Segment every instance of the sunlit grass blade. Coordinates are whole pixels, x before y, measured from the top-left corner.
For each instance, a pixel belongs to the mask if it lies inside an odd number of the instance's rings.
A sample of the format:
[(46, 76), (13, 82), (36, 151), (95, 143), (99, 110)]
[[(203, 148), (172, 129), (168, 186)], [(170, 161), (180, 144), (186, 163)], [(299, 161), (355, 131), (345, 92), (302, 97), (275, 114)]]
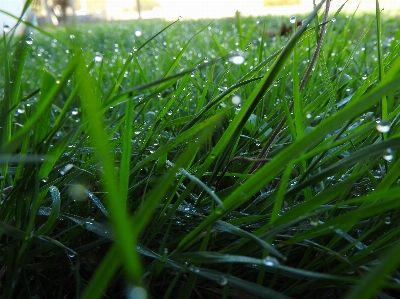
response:
[(85, 66), (81, 52), (76, 48), (77, 54), (77, 74), (87, 83), (81, 86), (80, 93), (81, 100), (83, 101), (82, 105), (86, 110), (86, 114), (88, 118), (90, 141), (94, 147), (98, 150), (98, 158), (104, 168), (103, 179), (106, 183), (104, 187), (108, 190), (107, 197), (107, 205), (111, 220), (113, 225), (116, 243), (120, 253), (124, 258), (126, 262), (125, 267), (127, 274), (131, 281), (140, 284), (141, 269), (138, 255), (135, 250), (137, 240), (136, 239), (130, 228), (130, 224), (126, 210), (126, 198), (121, 197), (119, 186), (120, 182), (114, 177), (114, 161), (111, 154), (107, 136), (104, 131), (104, 127), (100, 110), (100, 102), (91, 88), (95, 85)]

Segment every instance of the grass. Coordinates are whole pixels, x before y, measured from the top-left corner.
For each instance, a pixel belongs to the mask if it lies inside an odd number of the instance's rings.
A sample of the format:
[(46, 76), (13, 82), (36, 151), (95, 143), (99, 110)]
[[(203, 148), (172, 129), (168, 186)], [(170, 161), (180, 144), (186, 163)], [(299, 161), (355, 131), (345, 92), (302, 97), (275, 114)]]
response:
[(296, 18), (307, 20), (289, 36), (267, 36), (268, 29), (279, 28), (286, 18), (244, 18), (238, 14), (232, 19), (166, 22), (159, 20), (75, 26), (62, 29), (39, 29), (29, 36), (17, 37), (10, 31), (3, 34), (0, 45), (1, 74), (0, 131), (1, 190), (0, 229), (0, 298), (399, 298), (399, 195), (398, 176), (400, 62), (397, 23), (381, 12), (378, 3), (375, 15), (347, 15), (340, 11), (330, 12), (322, 0), (319, 10)]

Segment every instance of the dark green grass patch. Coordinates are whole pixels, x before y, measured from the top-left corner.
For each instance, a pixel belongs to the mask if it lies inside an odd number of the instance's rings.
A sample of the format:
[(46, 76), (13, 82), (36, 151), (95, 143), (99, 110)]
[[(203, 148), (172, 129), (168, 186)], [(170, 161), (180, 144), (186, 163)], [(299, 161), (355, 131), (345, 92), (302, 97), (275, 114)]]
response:
[[(399, 117), (400, 47), (396, 20), (387, 18), (378, 6), (374, 16), (328, 11), (323, 0), (314, 12), (296, 19), (263, 17), (245, 18), (238, 14), (232, 19), (167, 22), (156, 20), (77, 26), (48, 31), (37, 28), (28, 36), (18, 37), (5, 30), (0, 42), (0, 165), (0, 298), (293, 298), (397, 298), (400, 292), (397, 251), (399, 247), (398, 152), (400, 145)], [(282, 24), (293, 26), (304, 19), (303, 24), (284, 37), (278, 34)]]

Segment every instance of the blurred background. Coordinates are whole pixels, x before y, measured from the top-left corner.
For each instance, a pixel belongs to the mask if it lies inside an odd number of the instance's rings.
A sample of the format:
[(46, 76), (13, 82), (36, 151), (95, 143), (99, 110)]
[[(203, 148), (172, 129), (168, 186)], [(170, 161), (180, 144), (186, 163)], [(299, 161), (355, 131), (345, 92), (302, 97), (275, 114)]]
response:
[[(313, 0), (34, 0), (33, 5), (24, 17), (28, 21), (38, 25), (44, 25), (48, 24), (58, 26), (73, 20), (77, 22), (90, 22), (120, 20), (147, 19), (161, 18), (169, 20), (175, 20), (180, 16), (186, 19), (233, 17), (236, 11), (240, 11), (242, 15), (296, 15), (310, 12), (313, 7)], [(373, 12), (375, 8), (375, 0), (349, 0), (343, 9), (348, 13), (354, 12), (358, 6), (362, 12)], [(26, 0), (0, 0), (0, 10), (8, 12), (16, 16), (20, 15)], [(400, 0), (380, 0), (380, 7), (385, 9), (385, 13), (399, 14), (400, 8)], [(0, 23), (13, 27), (17, 20), (0, 12)], [(331, 11), (335, 12), (346, 0), (331, 0)]]

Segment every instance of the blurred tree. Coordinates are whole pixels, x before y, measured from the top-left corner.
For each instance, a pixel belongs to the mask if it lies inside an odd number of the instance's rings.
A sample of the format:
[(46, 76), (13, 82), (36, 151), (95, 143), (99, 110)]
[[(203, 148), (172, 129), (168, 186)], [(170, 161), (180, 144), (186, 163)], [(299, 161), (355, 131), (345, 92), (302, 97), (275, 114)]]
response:
[(135, 1), (137, 2), (137, 9), (139, 17), (140, 20), (141, 18), (141, 9), (140, 0)]
[(37, 13), (42, 10), (43, 7), (46, 12), (46, 17), (49, 23), (56, 25), (67, 22), (68, 12), (68, 7), (74, 16), (75, 12), (75, 0), (33, 0), (33, 7)]

